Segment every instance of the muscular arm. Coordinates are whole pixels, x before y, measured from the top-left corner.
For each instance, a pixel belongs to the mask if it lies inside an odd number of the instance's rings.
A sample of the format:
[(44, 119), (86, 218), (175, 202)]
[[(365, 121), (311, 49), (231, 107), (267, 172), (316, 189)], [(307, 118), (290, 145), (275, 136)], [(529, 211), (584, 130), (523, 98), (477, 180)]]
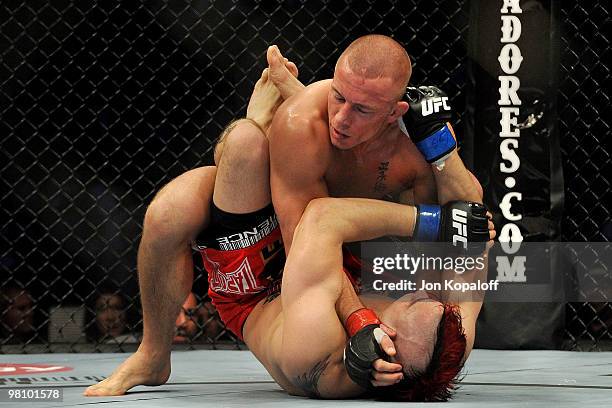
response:
[[(439, 171), (432, 166), (438, 197), (439, 204), (443, 205), (450, 201), (461, 200), (483, 203), (483, 192), (482, 187), (477, 179), (465, 166), (456, 149), (446, 161), (443, 170)], [(463, 359), (467, 359), (473, 347), (475, 336), (477, 319), (483, 303), (484, 293), (476, 293), (472, 299), (467, 299), (465, 294), (460, 295), (450, 292), (441, 294), (441, 300), (459, 305), (462, 321), (466, 336), (466, 350)], [(488, 267), (481, 269), (476, 268), (461, 275), (457, 274), (453, 271), (442, 271), (442, 282), (447, 279), (470, 283), (480, 280), (486, 282)], [(488, 256), (488, 247), (483, 255)], [(495, 236), (494, 230), (490, 238)]]
[(294, 230), (310, 200), (315, 198), (328, 196), (327, 186), (323, 178), (326, 169), (329, 153), (326, 145), (321, 143), (321, 134), (327, 132), (317, 121), (292, 113), (290, 105), (285, 104), (279, 110), (275, 116), (269, 132), (270, 138), (270, 147), (271, 175), (270, 179), (272, 196), (275, 210), (279, 219), (286, 253), (288, 253), (292, 243)]
[[(445, 162), (445, 167), (441, 172), (428, 164), (429, 169), (421, 169), (416, 178), (412, 190), (402, 193), (401, 202), (405, 204), (436, 203), (443, 205), (449, 201), (458, 200), (472, 201), (482, 203), (483, 197), (483, 191), (481, 185), (473, 174), (467, 170), (456, 150)], [(458, 296), (453, 292), (438, 293), (440, 300), (459, 305), (466, 337), (466, 345), (465, 360), (471, 352), (475, 340), (476, 322), (483, 303), (484, 293), (475, 294), (474, 299), (467, 299), (465, 294)], [(458, 282), (474, 282), (478, 280), (486, 281), (487, 275), (487, 267), (482, 270), (475, 269), (458, 276), (454, 271), (442, 271), (440, 282), (452, 279)]]
[(466, 168), (458, 154), (456, 149), (447, 160), (442, 171), (435, 169), (433, 171), (434, 176), (438, 193), (439, 204), (443, 205), (452, 200), (462, 200), (482, 203), (483, 195), (482, 188), (470, 171)]
[(324, 198), (311, 202), (308, 209), (308, 219), (316, 219), (318, 234), (329, 236), (337, 242), (349, 242), (369, 240), (386, 235), (393, 235), (406, 237), (411, 236), (414, 230), (415, 213), (416, 209), (412, 206), (372, 199), (358, 198)]
[[(483, 291), (462, 292), (456, 291), (448, 291), (445, 293), (440, 293), (443, 301), (459, 305), (462, 319), (462, 323), (466, 336), (466, 349), (464, 359), (467, 359), (473, 347), (475, 336), (477, 319), (483, 303), (485, 292)], [(476, 267), (461, 274), (458, 274), (451, 270), (442, 272), (442, 281), (452, 279), (454, 282), (471, 284), (479, 281), (483, 282), (487, 282), (488, 264), (488, 253), (490, 246), (490, 244), (482, 255), (485, 259), (485, 268), (480, 268)]]
[[(414, 230), (415, 208), (411, 206), (375, 200), (352, 198), (328, 198), (314, 201), (310, 204), (305, 217), (317, 225), (317, 234), (324, 235), (336, 243), (373, 239), (384, 235), (411, 236)], [(472, 293), (472, 298), (467, 298), (466, 293), (448, 291), (440, 294), (443, 301), (459, 305), (467, 340), (466, 359), (471, 351), (475, 339), (476, 321), (480, 311), (485, 293)], [(453, 271), (446, 271), (442, 273), (442, 279), (452, 279), (456, 282), (463, 282), (470, 283), (487, 280), (487, 268), (485, 263), (485, 268), (476, 267), (461, 274), (457, 274)], [(482, 256), (487, 257), (491, 242)]]
[(483, 197), (483, 193), (481, 185), (475, 177), (464, 165), (456, 150), (447, 160), (443, 170), (439, 171), (430, 165), (418, 169), (417, 174), (413, 182), (412, 195), (406, 192), (402, 195), (409, 199), (402, 199), (401, 203), (410, 204), (435, 203), (442, 205), (454, 200), (461, 200), (482, 203)]
[(343, 365), (342, 354), (346, 340), (342, 320), (334, 308), (340, 297), (345, 295), (343, 289), (348, 281), (342, 270), (342, 256), (341, 247), (343, 242), (368, 239), (387, 234), (410, 236), (414, 228), (413, 222), (415, 211), (413, 207), (392, 203), (366, 199), (336, 198), (320, 198), (310, 202), (295, 231), (293, 249), (289, 252), (283, 278), (281, 296), (284, 315), (282, 349), (279, 358), (283, 372), (304, 395), (328, 398), (335, 398), (359, 395), (364, 391), (350, 380)]
[(411, 205), (420, 204), (434, 204), (438, 202), (436, 187), (436, 181), (429, 165), (424, 168), (419, 170), (414, 181), (412, 191), (412, 201), (402, 201), (402, 203)]

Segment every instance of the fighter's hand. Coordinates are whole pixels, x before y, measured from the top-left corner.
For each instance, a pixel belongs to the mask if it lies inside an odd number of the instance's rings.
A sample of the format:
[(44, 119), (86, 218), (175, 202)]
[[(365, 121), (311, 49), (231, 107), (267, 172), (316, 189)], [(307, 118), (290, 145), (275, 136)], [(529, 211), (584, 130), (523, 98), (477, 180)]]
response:
[(490, 241), (494, 240), (496, 236), (496, 232), (494, 224), (492, 221), (492, 215), (489, 210), (486, 214), (488, 221), (489, 239)]
[(408, 103), (409, 109), (403, 116), (403, 120), (409, 135), (428, 163), (434, 164), (440, 168), (444, 162), (456, 148), (457, 144), (450, 121), (452, 114), (452, 109), (448, 102), (448, 96), (436, 86), (421, 86), (419, 87), (407, 87), (403, 100)]
[(364, 308), (351, 314), (347, 320), (345, 326), (350, 337), (344, 351), (344, 364), (350, 378), (357, 384), (366, 389), (370, 389), (376, 386), (391, 385), (401, 380), (401, 366), (390, 361), (396, 352), (392, 339), (396, 335), (395, 331), (382, 324), (372, 310)]
[[(393, 385), (402, 380), (403, 378), (402, 366), (398, 363), (387, 361), (384, 359), (378, 359), (373, 362), (372, 367), (373, 367), (371, 384), (376, 387)], [(397, 353), (392, 340), (397, 336), (396, 330), (381, 323), (380, 328), (384, 331), (385, 335), (381, 338), (379, 343), (384, 352), (389, 356), (389, 360), (394, 360), (394, 358)]]

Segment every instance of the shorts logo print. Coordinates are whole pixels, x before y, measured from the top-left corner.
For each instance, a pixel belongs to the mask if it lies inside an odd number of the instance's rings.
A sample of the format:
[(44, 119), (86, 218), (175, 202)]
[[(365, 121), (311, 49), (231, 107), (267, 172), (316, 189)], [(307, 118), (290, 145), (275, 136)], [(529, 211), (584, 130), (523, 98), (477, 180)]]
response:
[(236, 270), (228, 272), (221, 271), (219, 267), (219, 263), (209, 260), (213, 267), (211, 272), (210, 283), (210, 288), (216, 292), (225, 293), (240, 294), (238, 295), (257, 293), (265, 289), (265, 286), (258, 285), (249, 263), (248, 257), (244, 259)]

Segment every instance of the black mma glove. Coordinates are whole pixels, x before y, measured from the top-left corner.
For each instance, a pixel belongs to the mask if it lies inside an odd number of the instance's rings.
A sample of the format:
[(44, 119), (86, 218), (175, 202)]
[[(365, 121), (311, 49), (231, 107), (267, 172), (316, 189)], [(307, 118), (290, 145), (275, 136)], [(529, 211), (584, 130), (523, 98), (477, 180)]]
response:
[(355, 383), (366, 389), (373, 389), (372, 380), (372, 365), (374, 361), (380, 358), (384, 359), (388, 358), (387, 354), (383, 351), (375, 335), (377, 329), (381, 331), (380, 326), (380, 322), (373, 311), (369, 309), (363, 308), (351, 314), (347, 320), (345, 326), (350, 337), (344, 351), (344, 363), (348, 374)]
[(403, 100), (409, 104), (409, 109), (402, 118), (409, 136), (413, 141), (428, 163), (434, 164), (441, 170), (445, 161), (455, 149), (457, 145), (452, 127), (449, 122), (452, 115), (452, 110), (448, 103), (448, 98), (445, 93), (435, 86), (422, 86), (418, 87), (407, 87)]
[[(489, 239), (487, 210), (484, 205), (472, 202), (462, 201), (451, 201), (442, 207), (438, 205), (417, 205), (417, 217), (413, 236), (413, 240), (428, 242), (452, 242), (454, 246), (462, 247), (470, 252), (481, 253), (484, 249), (485, 244)], [(467, 244), (469, 243), (482, 243), (481, 245)]]

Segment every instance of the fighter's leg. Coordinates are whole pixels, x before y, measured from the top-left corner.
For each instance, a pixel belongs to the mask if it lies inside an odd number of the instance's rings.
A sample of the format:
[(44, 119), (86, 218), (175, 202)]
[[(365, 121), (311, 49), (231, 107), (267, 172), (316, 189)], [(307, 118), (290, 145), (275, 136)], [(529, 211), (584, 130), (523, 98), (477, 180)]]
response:
[(232, 123), (230, 131), (224, 136), (222, 154), (220, 154), (213, 198), (214, 205), (225, 212), (236, 214), (244, 214), (254, 212), (263, 208), (271, 203), (271, 197), (269, 179), (269, 153), (267, 137), (261, 128), (255, 123), (248, 119), (242, 119)]
[[(274, 113), (283, 100), (305, 87), (297, 78), (298, 72), (296, 65), (281, 56), (273, 65), (268, 68), (264, 69), (260, 78), (256, 83), (248, 104), (246, 118), (253, 121), (257, 125), (266, 133), (271, 123)], [(231, 129), (238, 121), (229, 125), (221, 134), (216, 145), (214, 153), (215, 164), (218, 165), (221, 156), (223, 152), (225, 137)], [(276, 78), (273, 83), (271, 76), (273, 72)], [(279, 92), (279, 88), (283, 90), (284, 96)]]
[(84, 394), (89, 396), (110, 395), (120, 395), (136, 385), (156, 385), (164, 383), (170, 375), (170, 350), (175, 327), (175, 320), (193, 282), (193, 269), (191, 247), (191, 242), (202, 228), (206, 226), (210, 217), (209, 205), (213, 192), (216, 167), (203, 167), (184, 173), (162, 188), (150, 204), (145, 216), (143, 234), (138, 253), (138, 265), (139, 281), (143, 312), (144, 334), (142, 342), (138, 350), (116, 369), (112, 375), (103, 381), (88, 388)]
[(271, 79), (277, 87), (282, 95), (283, 99), (288, 99), (288, 98), (304, 89), (306, 87), (297, 78), (297, 66), (283, 57), (279, 49), (275, 44), (267, 49), (267, 57), (268, 65), (270, 70), (269, 74)]
[[(266, 68), (255, 86), (248, 105), (246, 118), (234, 122), (223, 132), (215, 149), (215, 162), (218, 168), (214, 195), (213, 200), (216, 206), (226, 212), (240, 214), (256, 211), (268, 205), (271, 201), (269, 179), (269, 150), (266, 132), (278, 107), (283, 100), (277, 86), (269, 79), (269, 68)], [(284, 62), (280, 62), (288, 72)], [(290, 74), (293, 79), (298, 80)]]

